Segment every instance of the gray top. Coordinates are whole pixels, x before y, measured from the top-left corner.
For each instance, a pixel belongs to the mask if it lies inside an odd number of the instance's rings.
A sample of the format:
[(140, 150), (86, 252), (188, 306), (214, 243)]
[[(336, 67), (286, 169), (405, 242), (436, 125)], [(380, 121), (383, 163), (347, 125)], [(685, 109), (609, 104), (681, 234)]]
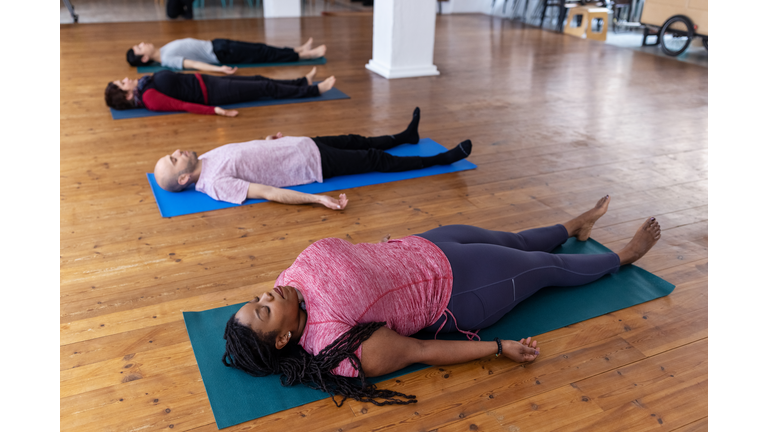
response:
[(210, 64), (219, 64), (219, 60), (215, 55), (213, 49), (213, 43), (209, 40), (199, 40), (191, 38), (186, 38), (173, 41), (160, 48), (161, 62), (162, 66), (180, 70), (184, 69), (183, 64), (184, 59), (194, 60)]

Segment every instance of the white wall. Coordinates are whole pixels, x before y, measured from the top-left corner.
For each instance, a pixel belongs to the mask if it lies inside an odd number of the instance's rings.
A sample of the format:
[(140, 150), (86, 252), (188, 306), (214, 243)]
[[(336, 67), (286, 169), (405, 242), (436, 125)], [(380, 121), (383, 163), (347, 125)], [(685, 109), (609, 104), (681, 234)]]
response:
[(301, 17), (301, 0), (264, 0), (263, 4), (264, 18), (289, 17)]
[[(440, 2), (441, 4), (437, 7), (442, 7), (442, 14), (461, 13), (478, 13), (491, 14), (491, 10), (494, 2), (494, 0), (450, 0), (446, 2)], [(496, 0), (496, 3), (503, 4), (503, 0)]]

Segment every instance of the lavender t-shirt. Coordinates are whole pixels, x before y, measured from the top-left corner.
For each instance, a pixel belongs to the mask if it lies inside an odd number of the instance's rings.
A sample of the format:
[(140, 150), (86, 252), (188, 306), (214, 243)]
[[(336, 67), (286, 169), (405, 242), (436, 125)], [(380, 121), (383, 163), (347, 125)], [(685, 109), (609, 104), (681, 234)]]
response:
[(197, 191), (203, 192), (217, 200), (240, 204), (247, 198), (247, 193), (250, 182), (276, 187), (292, 186), (323, 181), (320, 154), (315, 142), (307, 137), (285, 137), (275, 140), (258, 140), (221, 146), (198, 157), (203, 161), (201, 173), (195, 187)]

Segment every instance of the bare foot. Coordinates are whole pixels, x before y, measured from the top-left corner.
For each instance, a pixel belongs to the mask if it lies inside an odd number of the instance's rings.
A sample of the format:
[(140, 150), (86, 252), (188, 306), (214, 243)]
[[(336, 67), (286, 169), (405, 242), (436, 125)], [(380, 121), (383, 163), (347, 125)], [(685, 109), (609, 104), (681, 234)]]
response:
[(311, 36), (304, 45), (294, 48), (294, 51), (300, 54), (303, 52), (308, 51), (312, 49), (313, 38)]
[(618, 254), (620, 261), (620, 265), (630, 264), (638, 260), (652, 248), (661, 237), (661, 229), (659, 224), (653, 216), (644, 222), (638, 229), (634, 236), (630, 241)]
[(322, 81), (319, 85), (318, 83), (318, 87), (320, 94), (322, 94), (328, 91), (333, 88), (334, 85), (336, 80), (334, 76), (332, 76)]
[(317, 71), (316, 72), (316, 67), (313, 67), (313, 68), (305, 77), (307, 80), (308, 85), (312, 85), (313, 83), (313, 79)]
[(576, 236), (579, 241), (585, 241), (589, 239), (594, 223), (606, 213), (611, 199), (608, 194), (600, 199), (594, 207), (581, 215), (565, 223), (564, 225), (568, 232), (568, 236), (571, 237)]
[(313, 49), (301, 52), (299, 54), (300, 59), (314, 59), (319, 58), (325, 55), (326, 51), (326, 45), (321, 45)]

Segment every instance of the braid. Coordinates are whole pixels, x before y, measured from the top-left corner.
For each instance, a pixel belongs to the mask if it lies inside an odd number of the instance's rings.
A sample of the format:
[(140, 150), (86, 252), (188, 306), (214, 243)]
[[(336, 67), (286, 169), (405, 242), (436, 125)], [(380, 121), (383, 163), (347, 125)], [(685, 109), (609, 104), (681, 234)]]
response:
[[(368, 339), (376, 330), (385, 324), (380, 322), (357, 324), (326, 347), (315, 356), (308, 353), (296, 343), (291, 343), (282, 350), (278, 350), (271, 341), (275, 340), (278, 333), (260, 334), (239, 323), (233, 315), (228, 321), (225, 329), (226, 351), (221, 360), (225, 366), (239, 369), (253, 376), (260, 377), (280, 373), (282, 386), (302, 384), (314, 389), (324, 391), (330, 395), (337, 407), (341, 407), (346, 399), (350, 398), (362, 402), (369, 402), (379, 406), (397, 404), (403, 405), (417, 402), (415, 395), (409, 395), (385, 389), (378, 389), (376, 385), (366, 381), (361, 363), (355, 352), (362, 342)], [(358, 371), (358, 379), (334, 375), (330, 372), (337, 367), (344, 359), (349, 359), (354, 369)], [(335, 396), (342, 396), (341, 402), (337, 402)]]

